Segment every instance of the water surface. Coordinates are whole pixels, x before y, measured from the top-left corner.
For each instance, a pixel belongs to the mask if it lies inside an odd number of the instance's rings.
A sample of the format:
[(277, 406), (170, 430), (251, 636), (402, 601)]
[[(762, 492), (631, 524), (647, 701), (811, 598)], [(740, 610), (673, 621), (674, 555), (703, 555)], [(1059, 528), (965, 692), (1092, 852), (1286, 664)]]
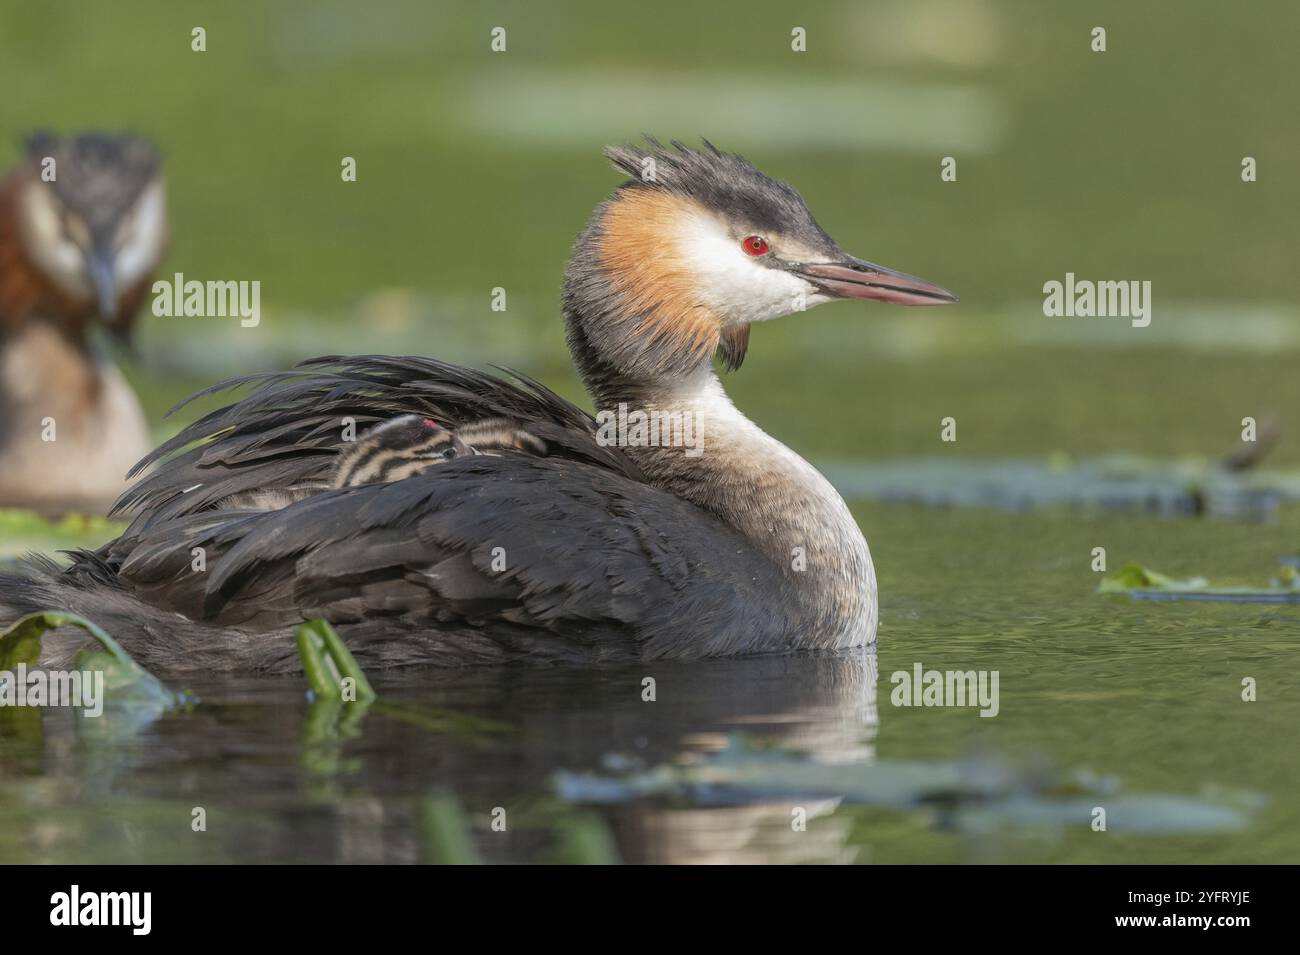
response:
[[(371, 674), (385, 709), (344, 717), (309, 706), (298, 678), (235, 678), (190, 682), (199, 704), (138, 725), (110, 713), (97, 720), (47, 710), (38, 733), (0, 738), (0, 857), (3, 861), (414, 862), (439, 857), (426, 820), (430, 797), (450, 796), (463, 808), (475, 852), (488, 861), (527, 862), (563, 859), (573, 827), (597, 827), (624, 861), (850, 861), (1295, 862), (1300, 855), (1294, 728), (1300, 713), (1291, 658), (1300, 632), (1300, 608), (1143, 602), (1095, 593), (1090, 548), (1105, 545), (1113, 561), (1136, 556), (1176, 574), (1212, 565), (1259, 577), (1297, 540), (1295, 520), (1270, 526), (1044, 513), (1029, 515), (872, 506), (856, 509), (879, 565), (883, 605), (879, 652), (637, 665), (598, 669), (515, 668)], [(999, 713), (982, 719), (974, 708), (902, 708), (891, 705), (891, 673), (924, 668), (1000, 671)], [(672, 773), (708, 783), (640, 795), (625, 790)], [(1107, 832), (1091, 829), (1092, 807), (1110, 807)], [(717, 753), (744, 749), (738, 777)], [(1258, 702), (1241, 701), (1241, 679), (1257, 681)], [(191, 831), (195, 807), (206, 810), (206, 832)], [(644, 678), (656, 680), (656, 701), (642, 701)], [(795, 808), (808, 814), (804, 832), (791, 826)], [(505, 831), (492, 830), (492, 812), (504, 808)], [(574, 778), (614, 788), (561, 786)]]

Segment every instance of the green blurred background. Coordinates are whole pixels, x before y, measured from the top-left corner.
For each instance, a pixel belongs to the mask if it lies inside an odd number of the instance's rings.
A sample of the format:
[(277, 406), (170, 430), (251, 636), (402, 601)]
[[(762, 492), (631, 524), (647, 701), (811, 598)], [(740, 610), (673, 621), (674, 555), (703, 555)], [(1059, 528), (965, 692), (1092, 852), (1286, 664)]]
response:
[[(1300, 441), (1286, 415), (1297, 406), (1297, 183), (1291, 159), (1300, 147), (1293, 41), (1300, 10), (1293, 2), (1066, 3), (918, 0), (860, 3), (429, 3), (90, 3), (51, 1), (0, 10), (0, 161), (17, 157), (19, 134), (31, 129), (132, 128), (154, 137), (166, 154), (174, 242), (162, 274), (262, 281), (262, 325), (244, 330), (232, 319), (142, 319), (139, 353), (127, 366), (154, 414), (215, 377), (339, 350), (416, 352), (479, 365), (496, 360), (541, 375), (568, 395), (581, 394), (567, 365), (557, 304), (564, 259), (591, 208), (619, 182), (599, 147), (646, 133), (692, 141), (703, 135), (797, 185), (826, 229), (849, 251), (952, 287), (963, 304), (940, 312), (840, 303), (757, 330), (746, 368), (728, 382), (738, 403), (769, 429), (816, 458), (938, 453), (939, 418), (959, 416), (959, 452), (967, 457), (1132, 450), (1159, 455), (1219, 454), (1237, 442), (1243, 415), (1280, 414), (1285, 434), (1269, 463), (1300, 463)], [(1081, 278), (1151, 280), (1155, 319), (1143, 330), (1120, 319), (1044, 318), (1041, 285), (1070, 271)], [(340, 181), (341, 157), (357, 158), (359, 181)], [(957, 158), (958, 182), (940, 181), (941, 157)], [(1258, 160), (1259, 182), (1241, 182), (1242, 156)], [(1090, 29), (1107, 28), (1108, 52), (1091, 52)], [(489, 51), (492, 27), (507, 28), (507, 52)], [(492, 287), (508, 290), (508, 312), (489, 310)], [(792, 27), (807, 29), (807, 53), (790, 51)], [(192, 27), (207, 29), (207, 52), (190, 51)]]
[[(816, 463), (939, 455), (1062, 461), (1113, 452), (1214, 460), (1239, 445), (1242, 417), (1278, 416), (1283, 434), (1267, 465), (1300, 466), (1300, 287), (1296, 266), (1300, 94), (1294, 52), (1300, 9), (1294, 2), (1038, 2), (931, 0), (820, 3), (252, 2), (90, 3), (50, 0), (0, 7), (0, 164), (18, 157), (18, 136), (31, 129), (136, 128), (165, 150), (174, 243), (161, 274), (262, 282), (262, 322), (142, 316), (137, 355), (123, 359), (162, 433), (167, 406), (216, 378), (338, 351), (401, 352), (521, 368), (577, 399), (581, 393), (564, 350), (558, 303), (564, 259), (590, 211), (619, 181), (599, 149), (646, 133), (692, 141), (704, 136), (794, 184), (845, 250), (949, 286), (963, 298), (956, 308), (909, 310), (846, 301), (756, 329), (744, 370), (727, 379), (739, 407)], [(1206, 786), (1238, 786), (1266, 799), (1251, 835), (1166, 834), (1098, 840), (1082, 827), (1044, 852), (1063, 861), (1295, 861), (1300, 820), (1295, 762), (1277, 758), (1277, 743), (1296, 722), (1293, 612), (1268, 606), (1136, 603), (1096, 593), (1092, 547), (1173, 573), (1262, 583), (1298, 539), (1295, 507), (1267, 526), (1089, 512), (1006, 514), (853, 503), (880, 567), (882, 676), (914, 664), (1001, 669), (1007, 701), (999, 721), (881, 706), (878, 751), (884, 758), (953, 758), (976, 731), (1013, 756), (1047, 752), (1059, 765), (1119, 774), (1134, 791), (1198, 794)], [(22, 839), (31, 858), (86, 858), (83, 832), (44, 841), (49, 818), (118, 821), (95, 801), (101, 766), (90, 760), (0, 827), (0, 851)], [(1122, 319), (1045, 318), (1042, 285), (1070, 272), (1083, 279), (1151, 281), (1155, 317), (1143, 330)], [(126, 820), (168, 788), (188, 826), (192, 752), (145, 740), (124, 779), (143, 787), (109, 804)], [(571, 733), (528, 736), (507, 758), (538, 773), (583, 763), (568, 743), (599, 753), (625, 745), (600, 704)], [(873, 809), (862, 829), (881, 862), (970, 858), (958, 838)], [(258, 771), (210, 746), (211, 725), (189, 725), (208, 761), (208, 799), (246, 812)], [(443, 784), (496, 801), (502, 776), (473, 755), (413, 761)], [(185, 842), (166, 830), (125, 858), (247, 857), (263, 838)], [(543, 712), (568, 712), (597, 681), (551, 673), (554, 697), (529, 673)], [(8, 541), (11, 553), (112, 534), (98, 522)], [(728, 701), (747, 728), (752, 680), (723, 674), (698, 700)], [(520, 718), (514, 678), (501, 691), (465, 691), (493, 717)], [(290, 774), (277, 779), (277, 824), (292, 835), (303, 798)], [(375, 761), (347, 784), (386, 793), (393, 763)], [(247, 719), (258, 737), (293, 725), (274, 705)], [(827, 706), (798, 717), (851, 726), (828, 689)], [(326, 849), (295, 835), (273, 859)], [(1259, 679), (1260, 703), (1239, 701), (1242, 674)], [(957, 445), (940, 443), (942, 417), (959, 419)], [(357, 158), (359, 181), (340, 181), (341, 157)], [(507, 52), (489, 51), (490, 29), (507, 28)], [(957, 158), (958, 181), (940, 181), (941, 157)], [(1092, 27), (1106, 27), (1108, 52), (1090, 51)], [(1241, 182), (1242, 157), (1258, 160), (1258, 182)], [(790, 51), (791, 28), (807, 30), (807, 53)], [(190, 51), (192, 27), (207, 29), (207, 52)], [(495, 286), (508, 290), (508, 311), (489, 308)], [(657, 714), (635, 718), (658, 740)], [(291, 748), (266, 763), (295, 765)]]

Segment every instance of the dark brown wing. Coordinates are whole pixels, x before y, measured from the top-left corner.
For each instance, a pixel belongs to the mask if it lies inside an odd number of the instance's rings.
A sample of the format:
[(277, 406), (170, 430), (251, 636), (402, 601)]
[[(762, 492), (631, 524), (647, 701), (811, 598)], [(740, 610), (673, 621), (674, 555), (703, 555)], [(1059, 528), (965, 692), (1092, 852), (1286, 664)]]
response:
[[(322, 616), (334, 622), (364, 665), (462, 664), (513, 659), (572, 660), (715, 655), (778, 650), (788, 646), (798, 609), (779, 570), (760, 559), (738, 535), (686, 502), (606, 469), (563, 458), (505, 455), (464, 457), (402, 481), (327, 491), (278, 511), (240, 513), (207, 511), (173, 517), (124, 536), (109, 559), (84, 554), (68, 573), (29, 580), (21, 602), (48, 600), (100, 619), (132, 653), (161, 666), (201, 664), (218, 669), (292, 668), (290, 628), (305, 618)], [(0, 597), (12, 607), (17, 586), (0, 579)]]
[(121, 496), (113, 513), (136, 513), (136, 528), (206, 509), (234, 493), (290, 487), (305, 482), (326, 480), (343, 439), (347, 419), (359, 435), (374, 423), (405, 414), (419, 414), (452, 429), (483, 418), (507, 418), (517, 421), (547, 444), (550, 454), (590, 464), (638, 480), (641, 476), (633, 462), (616, 448), (598, 445), (592, 416), (528, 377), (513, 372), (516, 382), (433, 359), (391, 356), (322, 357), (304, 363), (295, 371), (252, 375), (225, 381), (195, 395), (178, 405), (222, 391), (256, 384), (254, 392), (197, 420), (142, 460), (131, 473), (158, 465)]

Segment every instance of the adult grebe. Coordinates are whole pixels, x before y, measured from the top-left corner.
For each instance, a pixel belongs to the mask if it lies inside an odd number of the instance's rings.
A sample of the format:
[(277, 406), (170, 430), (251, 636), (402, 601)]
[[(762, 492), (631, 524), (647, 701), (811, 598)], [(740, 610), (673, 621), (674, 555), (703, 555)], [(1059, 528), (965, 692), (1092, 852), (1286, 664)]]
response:
[(84, 133), (60, 139), (41, 133), (28, 138), (26, 158), (0, 181), (0, 505), (21, 505), (49, 512), (75, 509), (102, 512), (126, 488), (125, 471), (152, 446), (145, 418), (133, 391), (117, 369), (91, 349), (87, 331), (95, 318), (125, 341), (168, 241), (159, 153), (145, 140), (129, 134)]
[[(143, 664), (165, 669), (287, 671), (298, 666), (290, 629), (305, 618), (329, 618), (364, 666), (453, 665), (519, 659), (554, 661), (707, 656), (866, 645), (875, 639), (877, 620), (876, 582), (868, 547), (842, 498), (813, 467), (744, 417), (729, 401), (710, 363), (716, 353), (731, 370), (746, 356), (750, 325), (840, 297), (924, 305), (957, 301), (941, 287), (849, 256), (820, 228), (797, 193), (733, 154), (649, 141), (648, 147), (610, 147), (605, 155), (632, 177), (598, 208), (577, 243), (565, 279), (564, 310), (571, 354), (598, 410), (637, 423), (611, 445), (593, 417), (522, 375), (513, 382), (430, 359), (380, 356), (320, 358), (289, 372), (250, 376), (203, 391), (256, 383), (253, 393), (198, 420), (136, 466), (158, 465), (118, 500), (118, 510), (135, 516), (125, 533), (95, 553), (79, 552), (65, 571), (43, 561), (0, 579), (6, 617), (39, 608), (68, 609), (99, 621)], [(509, 421), (530, 439), (499, 453), (455, 455), (399, 479), (338, 483), (339, 462), (356, 430), (381, 449), (384, 422), (411, 414), (461, 434), (488, 419)], [(292, 491), (284, 505), (254, 496)], [(687, 423), (700, 440), (681, 446)]]

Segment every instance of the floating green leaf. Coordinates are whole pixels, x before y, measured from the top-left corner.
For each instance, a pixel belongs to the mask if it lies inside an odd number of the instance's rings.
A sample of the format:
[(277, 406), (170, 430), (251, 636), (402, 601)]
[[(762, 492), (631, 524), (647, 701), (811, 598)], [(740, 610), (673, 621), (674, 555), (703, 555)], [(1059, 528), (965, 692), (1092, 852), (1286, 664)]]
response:
[(1202, 577), (1198, 577), (1178, 580), (1136, 563), (1131, 562), (1125, 565), (1113, 574), (1102, 580), (1099, 586), (1099, 591), (1105, 593), (1126, 592), (1138, 589), (1156, 589), (1168, 591), (1183, 591), (1204, 590), (1208, 585), (1208, 581)]
[(1212, 586), (1207, 579), (1200, 577), (1178, 580), (1135, 563), (1130, 563), (1101, 581), (1097, 589), (1102, 593), (1125, 593), (1139, 599), (1158, 600), (1192, 600), (1237, 603), (1285, 603), (1300, 602), (1300, 579), (1292, 567), (1284, 566), (1278, 577), (1268, 587), (1232, 586)]

